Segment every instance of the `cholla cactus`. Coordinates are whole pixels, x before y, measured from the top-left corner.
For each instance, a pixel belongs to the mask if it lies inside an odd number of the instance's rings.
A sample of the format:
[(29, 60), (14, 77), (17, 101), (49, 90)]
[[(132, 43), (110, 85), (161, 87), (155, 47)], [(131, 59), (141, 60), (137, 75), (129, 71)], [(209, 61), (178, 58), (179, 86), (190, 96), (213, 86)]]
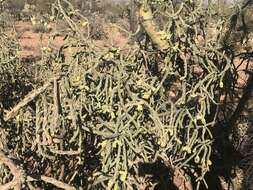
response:
[[(235, 78), (233, 70), (233, 56), (223, 48), (222, 40), (224, 31), (228, 31), (222, 17), (214, 21), (212, 7), (206, 7), (201, 0), (186, 0), (180, 1), (166, 0), (154, 1), (148, 0), (139, 2), (140, 23), (150, 39), (146, 42), (147, 46), (131, 47), (128, 53), (124, 52), (117, 48), (111, 48), (102, 52), (94, 44), (89, 35), (89, 21), (66, 0), (57, 0), (53, 8), (55, 12), (51, 20), (61, 19), (67, 27), (65, 31), (65, 43), (55, 51), (48, 46), (42, 47), (42, 59), (36, 63), (35, 71), (36, 81), (31, 82), (26, 78), (28, 70), (12, 73), (23, 74), (16, 76), (8, 75), (8, 80), (1, 79), (0, 84), (28, 80), (33, 86), (23, 94), (18, 96), (19, 103), (9, 106), (2, 119), (5, 126), (0, 133), (8, 142), (0, 144), (10, 149), (6, 151), (24, 162), (25, 176), (28, 182), (23, 185), (29, 187), (38, 186), (43, 189), (51, 188), (50, 183), (60, 188), (71, 189), (79, 188), (88, 189), (150, 189), (157, 185), (155, 178), (150, 176), (153, 172), (166, 182), (170, 176), (176, 176), (188, 184), (188, 189), (198, 189), (201, 183), (205, 184), (205, 176), (213, 164), (212, 156), (214, 137), (213, 130), (217, 123), (217, 116), (220, 104), (220, 100)], [(17, 68), (18, 60), (9, 39), (2, 38), (3, 49), (8, 51), (1, 51), (1, 63), (8, 66), (4, 71)], [(156, 168), (147, 169), (145, 165), (163, 165), (166, 169), (157, 172)], [(42, 23), (39, 18), (32, 17), (31, 21), (36, 25), (38, 23), (48, 25), (43, 19)], [(10, 174), (0, 171), (0, 175), (7, 176), (2, 182), (8, 182)], [(156, 23), (156, 16), (162, 17), (160, 27)], [(66, 58), (67, 50), (72, 51), (71, 56)], [(31, 182), (31, 176), (40, 176)], [(215, 35), (209, 33), (212, 27)], [(195, 181), (196, 186), (192, 186), (191, 181)], [(24, 67), (18, 67), (19, 71)], [(171, 179), (177, 185), (176, 180)]]

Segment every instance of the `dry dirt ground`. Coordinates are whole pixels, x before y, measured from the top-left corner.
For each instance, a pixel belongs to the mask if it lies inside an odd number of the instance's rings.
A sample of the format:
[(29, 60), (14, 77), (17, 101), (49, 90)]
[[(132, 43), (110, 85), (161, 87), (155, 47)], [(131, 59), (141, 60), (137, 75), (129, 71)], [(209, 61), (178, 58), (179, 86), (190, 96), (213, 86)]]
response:
[[(15, 29), (21, 49), (19, 52), (20, 57), (23, 58), (31, 57), (35, 58), (41, 56), (41, 48), (48, 45), (50, 36), (53, 33), (41, 33), (35, 32), (33, 27), (35, 27), (30, 23), (32, 22), (26, 22), (20, 21), (15, 23)], [(106, 37), (102, 40), (94, 40), (94, 44), (95, 43), (97, 47), (103, 48), (107, 48), (112, 46), (117, 48), (124, 49), (129, 47), (128, 40), (127, 36), (122, 33), (118, 28), (114, 27), (103, 26)], [(55, 38), (51, 45), (52, 45), (57, 48), (64, 44), (63, 36), (60, 36)]]
[[(49, 39), (50, 34), (48, 33), (37, 33), (33, 31), (33, 27), (31, 23), (29, 22), (24, 22), (20, 21), (22, 22), (16, 22), (15, 24), (15, 28), (17, 35), (18, 41), (20, 45), (20, 47), (19, 56), (22, 58), (33, 57), (37, 57), (41, 56), (41, 48), (48, 45), (47, 44)], [(63, 37), (59, 37), (55, 39), (54, 44), (57, 46), (59, 46), (63, 44)]]

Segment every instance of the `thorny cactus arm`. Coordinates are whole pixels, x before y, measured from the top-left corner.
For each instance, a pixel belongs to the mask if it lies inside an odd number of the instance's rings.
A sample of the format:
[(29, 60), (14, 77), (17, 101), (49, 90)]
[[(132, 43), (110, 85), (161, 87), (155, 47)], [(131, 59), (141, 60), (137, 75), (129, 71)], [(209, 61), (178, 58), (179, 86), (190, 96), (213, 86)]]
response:
[(142, 3), (139, 7), (139, 14), (141, 18), (141, 24), (148, 35), (151, 38), (152, 42), (158, 46), (159, 50), (164, 50), (169, 48), (169, 44), (166, 39), (166, 35), (162, 31), (158, 31), (156, 30), (156, 26), (154, 22), (153, 15), (151, 8), (148, 4), (149, 3)]

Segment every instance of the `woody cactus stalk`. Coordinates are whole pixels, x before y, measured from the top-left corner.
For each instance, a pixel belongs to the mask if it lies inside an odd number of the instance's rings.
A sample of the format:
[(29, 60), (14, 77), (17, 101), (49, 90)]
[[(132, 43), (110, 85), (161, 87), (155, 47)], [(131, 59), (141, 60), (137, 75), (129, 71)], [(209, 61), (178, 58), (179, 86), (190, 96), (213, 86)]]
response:
[(151, 39), (153, 43), (157, 45), (160, 50), (165, 50), (169, 48), (169, 44), (167, 41), (166, 36), (166, 32), (157, 30), (157, 27), (154, 22), (155, 22), (154, 20), (153, 13), (150, 6), (147, 1), (142, 2), (144, 3), (140, 3), (139, 8), (140, 22), (144, 29)]

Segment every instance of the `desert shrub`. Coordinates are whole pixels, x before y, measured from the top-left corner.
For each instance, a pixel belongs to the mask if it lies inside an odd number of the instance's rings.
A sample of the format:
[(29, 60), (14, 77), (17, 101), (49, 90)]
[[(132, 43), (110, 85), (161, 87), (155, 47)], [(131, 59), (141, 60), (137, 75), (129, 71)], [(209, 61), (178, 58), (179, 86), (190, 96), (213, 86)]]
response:
[[(124, 54), (118, 49), (110, 48), (104, 52), (98, 52), (89, 38), (89, 24), (87, 19), (72, 7), (67, 0), (58, 0), (54, 6), (55, 20), (60, 19), (68, 27), (65, 31), (65, 44), (54, 51), (49, 47), (44, 47), (42, 58), (36, 65), (35, 71), (37, 80), (32, 82), (34, 89), (24, 98), (18, 96), (20, 103), (13, 107), (12, 101), (3, 107), (7, 113), (0, 115), (1, 129), (0, 133), (2, 137), (0, 143), (5, 145), (5, 155), (11, 154), (20, 161), (16, 174), (23, 177), (13, 179), (19, 181), (16, 185), (23, 184), (25, 188), (33, 188), (52, 189), (53, 185), (67, 189), (81, 188), (86, 189), (138, 189), (167, 188), (169, 180), (173, 182), (173, 175), (181, 176), (184, 184), (194, 182), (195, 186), (189, 188), (198, 189), (202, 183), (206, 184), (205, 177), (212, 165), (213, 145), (214, 140), (213, 129), (217, 127), (218, 113), (221, 98), (231, 86), (234, 80), (233, 57), (223, 46), (224, 33), (228, 32), (226, 22), (222, 17), (213, 23), (213, 8), (204, 6), (200, 1), (186, 0), (179, 2), (179, 6), (174, 6), (175, 1), (154, 1), (139, 2), (140, 13), (142, 17), (142, 26), (150, 38), (146, 45), (131, 49), (128, 54)], [(165, 24), (161, 26), (162, 31), (153, 30), (152, 12), (170, 15)], [(12, 44), (7, 43), (3, 48), (3, 54), (0, 67), (16, 57)], [(5, 184), (10, 179), (10, 171), (0, 172), (1, 178)], [(10, 70), (15, 80), (19, 78), (25, 79), (20, 71)], [(151, 176), (157, 168), (146, 167), (162, 165), (164, 169)], [(74, 49), (74, 53), (68, 57), (63, 52), (69, 48)], [(0, 159), (7, 163), (8, 158), (4, 157), (1, 150)], [(4, 77), (0, 79), (5, 83), (12, 82)], [(164, 182), (158, 181), (160, 177)], [(6, 101), (4, 95), (2, 101)]]
[(13, 16), (12, 16), (10, 11), (8, 9), (8, 3), (4, 1), (3, 1), (0, 6), (0, 12), (1, 10), (0, 17), (0, 23), (1, 29), (4, 29), (9, 27), (12, 26), (12, 25), (14, 22)]
[(24, 19), (23, 17), (31, 16), (32, 15), (36, 13), (37, 14), (42, 14), (40, 15), (46, 14), (51, 12), (51, 5), (56, 1), (52, 0), (44, 0), (26, 1), (28, 2), (21, 0), (7, 0), (6, 3), (7, 4), (6, 9), (7, 9), (11, 12), (9, 13), (14, 16), (17, 20)]
[(7, 0), (6, 2), (5, 0), (7, 7), (6, 5), (6, 9), (8, 9), (11, 15), (17, 20), (21, 19), (20, 18), (20, 14), (23, 8), (24, 8), (25, 2), (26, 1), (20, 0)]
[(32, 26), (32, 30), (35, 32), (39, 33), (43, 33), (50, 32), (52, 29), (52, 22), (49, 17), (48, 15), (41, 16), (40, 14), (35, 14), (37, 15), (33, 15), (30, 19)]
[(17, 13), (21, 11), (24, 7), (25, 3), (25, 1), (19, 0), (8, 0), (7, 2), (6, 0), (7, 6), (7, 7), (14, 15), (15, 11)]
[(50, 13), (51, 11), (51, 6), (53, 2), (54, 4), (55, 0), (36, 0), (34, 3), (35, 7), (36, 5), (36, 9), (39, 13), (43, 14)]
[(4, 10), (6, 11), (1, 12), (0, 18), (1, 16), (0, 25), (5, 28), (9, 28), (9, 27), (13, 26), (15, 18), (14, 20), (14, 18), (8, 10)]
[(39, 23), (34, 25), (33, 26), (32, 28), (33, 32), (39, 33), (43, 33), (48, 32), (48, 30), (43, 23)]

